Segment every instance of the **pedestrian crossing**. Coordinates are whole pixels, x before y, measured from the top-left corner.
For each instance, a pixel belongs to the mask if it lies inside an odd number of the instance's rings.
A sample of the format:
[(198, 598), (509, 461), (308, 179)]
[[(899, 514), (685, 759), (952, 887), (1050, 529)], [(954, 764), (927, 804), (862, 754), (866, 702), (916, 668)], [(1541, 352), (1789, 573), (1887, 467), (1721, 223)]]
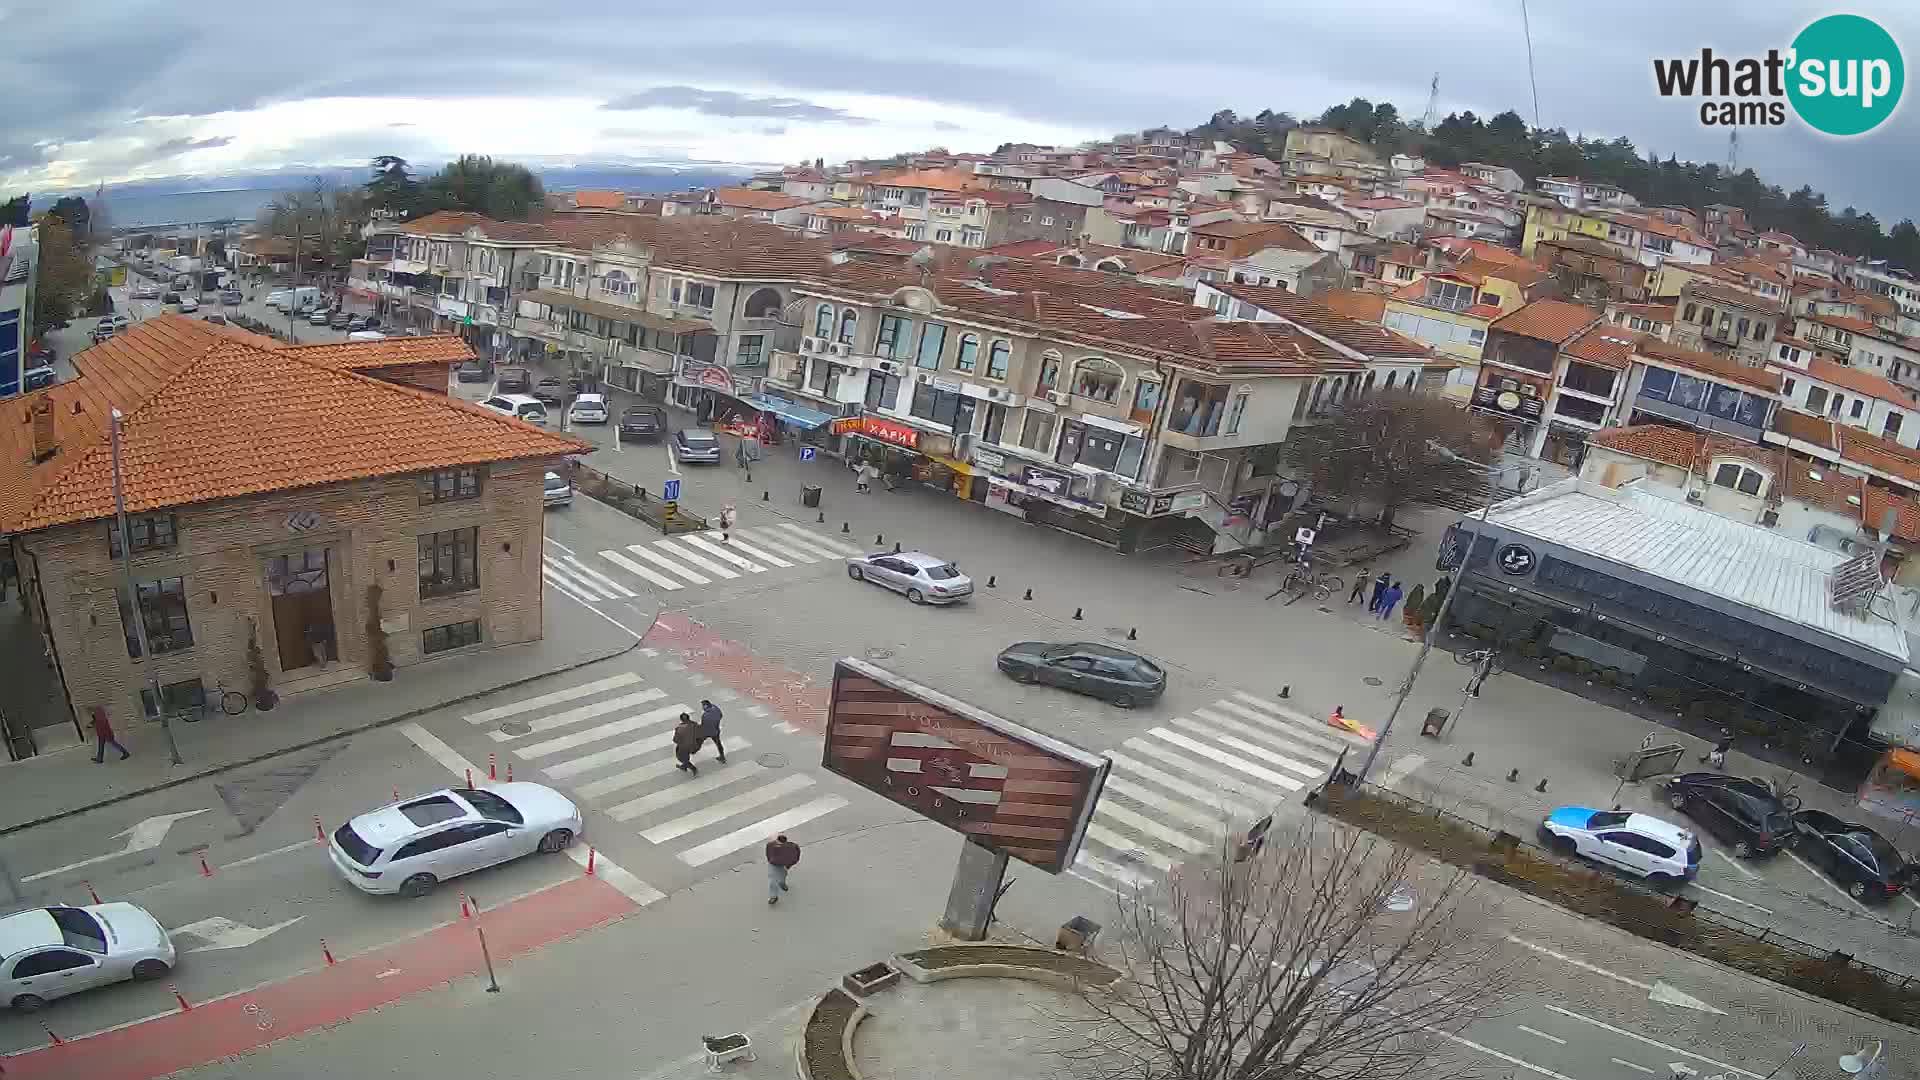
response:
[(721, 765), (708, 747), (696, 754), (697, 776), (677, 771), (671, 732), (681, 713), (699, 717), (699, 699), (673, 700), (680, 696), (634, 672), (623, 673), (501, 704), (463, 716), (475, 728), (487, 727), (486, 737), (519, 767), (521, 778), (552, 783), (652, 844), (670, 847), (681, 862), (696, 868), (766, 842), (768, 837), (847, 807), (847, 799), (820, 791), (814, 775), (763, 763), (753, 756), (754, 714), (743, 708), (722, 723), (728, 761)]
[(1106, 890), (1122, 892), (1151, 887), (1186, 860), (1210, 858), (1252, 823), (1328, 776), (1343, 751), (1364, 751), (1367, 741), (1286, 704), (1243, 692), (1236, 692), (1148, 730), (1107, 753), (1112, 767), (1071, 873)]
[(637, 596), (646, 585), (667, 593), (712, 586), (722, 582), (751, 578), (863, 554), (863, 550), (839, 539), (791, 522), (736, 530), (724, 542), (717, 531), (687, 533), (587, 555), (574, 552), (549, 539), (543, 561), (542, 576), (551, 587), (585, 604)]

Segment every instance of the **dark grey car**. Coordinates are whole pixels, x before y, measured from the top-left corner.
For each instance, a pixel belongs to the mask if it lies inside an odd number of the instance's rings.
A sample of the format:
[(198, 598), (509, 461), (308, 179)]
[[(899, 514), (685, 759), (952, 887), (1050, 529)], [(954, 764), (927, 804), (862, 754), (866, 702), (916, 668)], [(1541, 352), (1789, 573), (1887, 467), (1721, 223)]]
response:
[(1146, 657), (1110, 646), (1086, 642), (1059, 644), (1023, 641), (1005, 648), (996, 659), (1000, 670), (1017, 681), (1057, 686), (1127, 708), (1157, 700), (1166, 688), (1165, 670)]
[(629, 440), (657, 441), (665, 434), (666, 420), (664, 412), (658, 406), (640, 405), (628, 407), (622, 411), (618, 422), (617, 439), (622, 442)]
[(965, 599), (973, 593), (973, 583), (955, 564), (935, 556), (920, 552), (877, 552), (872, 554), (852, 556), (846, 560), (849, 577), (857, 581), (872, 581), (902, 593), (913, 603), (949, 604)]
[(710, 432), (682, 429), (674, 434), (672, 441), (672, 451), (677, 462), (694, 462), (717, 463), (721, 460), (721, 449), (718, 440)]

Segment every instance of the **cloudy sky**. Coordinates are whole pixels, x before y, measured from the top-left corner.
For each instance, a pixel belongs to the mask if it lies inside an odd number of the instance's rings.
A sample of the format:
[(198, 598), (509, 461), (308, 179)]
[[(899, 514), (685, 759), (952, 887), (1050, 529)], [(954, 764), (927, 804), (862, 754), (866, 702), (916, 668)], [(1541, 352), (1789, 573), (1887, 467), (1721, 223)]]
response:
[[(1199, 7), (1141, 0), (974, 0), (960, 8), (817, 3), (564, 5), (426, 0), (404, 5), (353, 0), (272, 10), (124, 0), (0, 1), (14, 45), (0, 71), (0, 190), (71, 188), (142, 178), (357, 163), (384, 151), (427, 163), (470, 151), (538, 163), (700, 161), (760, 163), (883, 155), (933, 145), (985, 151), (1002, 141), (1071, 142), (1162, 123), (1188, 127), (1225, 106), (1249, 115), (1264, 107), (1307, 115), (1356, 95), (1396, 102), (1409, 118), (1424, 112), (1430, 78), (1440, 75), (1440, 110), (1532, 111), (1520, 0), (1358, 0), (1314, 6), (1280, 0), (1221, 0)], [(1700, 126), (1694, 105), (1655, 96), (1650, 59), (1711, 47), (1745, 56), (1787, 45), (1799, 27), (1833, 8), (1799, 3), (1716, 4), (1620, 0), (1600, 6), (1533, 0), (1531, 24), (1542, 123), (1590, 135), (1628, 135), (1640, 148), (1702, 159), (1724, 159), (1725, 133)], [(1788, 187), (1804, 183), (1891, 220), (1920, 215), (1911, 179), (1920, 169), (1920, 110), (1911, 105), (1865, 139), (1830, 141), (1799, 127), (1742, 130), (1741, 160)], [(1871, 0), (1849, 9), (1878, 19), (1905, 43), (1920, 43), (1920, 5)]]

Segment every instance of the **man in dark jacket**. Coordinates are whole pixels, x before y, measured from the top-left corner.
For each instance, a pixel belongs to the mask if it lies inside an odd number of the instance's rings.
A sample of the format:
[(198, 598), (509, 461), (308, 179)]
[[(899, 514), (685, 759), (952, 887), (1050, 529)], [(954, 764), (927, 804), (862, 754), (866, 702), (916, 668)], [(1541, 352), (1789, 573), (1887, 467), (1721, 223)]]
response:
[(708, 740), (712, 741), (716, 748), (719, 764), (726, 764), (726, 754), (720, 738), (720, 724), (723, 712), (711, 700), (702, 699), (702, 711), (699, 726), (701, 741), (695, 749), (703, 747)]
[(131, 755), (118, 740), (104, 707), (96, 705), (92, 709), (92, 727), (98, 741), (96, 753), (93, 759), (94, 763), (102, 763), (106, 749), (110, 745), (119, 751), (121, 759), (127, 759)]
[(781, 893), (789, 889), (787, 881), (788, 871), (800, 861), (801, 848), (784, 834), (779, 834), (765, 845), (765, 856), (768, 866), (768, 905), (777, 904)]
[(692, 756), (702, 745), (702, 738), (700, 728), (687, 713), (682, 713), (672, 734), (673, 746), (678, 763), (676, 768), (697, 775), (698, 769), (692, 762)]
[(1369, 613), (1377, 613), (1381, 599), (1391, 583), (1390, 573), (1384, 570), (1381, 575), (1373, 579), (1369, 605)]

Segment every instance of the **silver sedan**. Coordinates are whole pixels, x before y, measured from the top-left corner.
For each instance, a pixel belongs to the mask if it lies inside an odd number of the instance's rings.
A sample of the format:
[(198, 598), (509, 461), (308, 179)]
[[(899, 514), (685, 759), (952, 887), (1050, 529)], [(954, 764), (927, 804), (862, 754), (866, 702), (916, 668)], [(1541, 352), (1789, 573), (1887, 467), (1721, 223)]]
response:
[(857, 581), (871, 581), (902, 593), (913, 603), (949, 604), (965, 599), (974, 592), (973, 582), (954, 563), (923, 552), (879, 552), (847, 558), (848, 576)]

